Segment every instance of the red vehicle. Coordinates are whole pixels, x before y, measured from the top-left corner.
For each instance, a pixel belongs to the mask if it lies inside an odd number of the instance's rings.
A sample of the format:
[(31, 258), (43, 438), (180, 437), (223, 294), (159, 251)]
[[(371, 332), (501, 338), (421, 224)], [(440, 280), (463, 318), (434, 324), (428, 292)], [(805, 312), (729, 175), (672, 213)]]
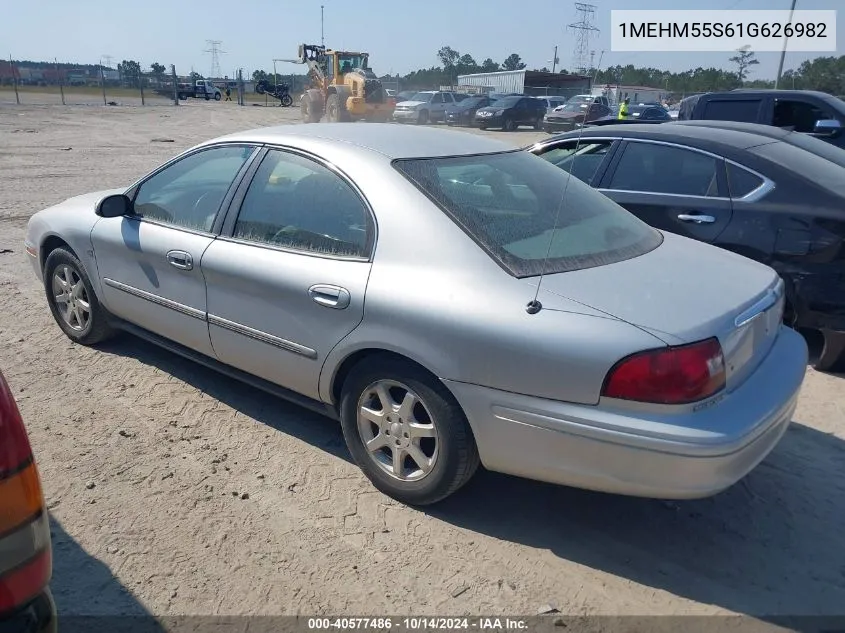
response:
[(4, 377), (0, 372), (0, 633), (54, 633), (57, 628), (55, 606), (49, 587), (52, 571), (52, 554), (48, 512), (45, 505), (39, 476), (24, 424), (13, 396)]

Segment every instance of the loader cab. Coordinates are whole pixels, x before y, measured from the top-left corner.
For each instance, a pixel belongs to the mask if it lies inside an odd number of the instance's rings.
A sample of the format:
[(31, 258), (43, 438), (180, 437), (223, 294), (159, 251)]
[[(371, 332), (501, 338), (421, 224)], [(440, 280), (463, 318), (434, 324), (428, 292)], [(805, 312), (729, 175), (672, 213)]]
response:
[(327, 54), (331, 60), (329, 65), (333, 67), (332, 72), (334, 76), (341, 76), (358, 69), (369, 69), (368, 58), (368, 54), (364, 53), (332, 51)]

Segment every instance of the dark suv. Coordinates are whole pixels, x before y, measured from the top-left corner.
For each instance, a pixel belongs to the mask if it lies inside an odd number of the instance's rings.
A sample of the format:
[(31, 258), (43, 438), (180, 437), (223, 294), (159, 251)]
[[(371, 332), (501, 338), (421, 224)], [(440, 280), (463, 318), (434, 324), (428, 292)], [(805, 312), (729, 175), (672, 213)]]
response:
[(541, 129), (546, 111), (545, 103), (532, 97), (522, 96), (509, 96), (502, 98), (489, 106), (479, 109), (475, 116), (475, 123), (480, 129), (495, 128), (500, 128), (505, 131), (512, 131), (523, 125), (531, 125), (537, 130)]
[(823, 92), (784, 90), (750, 90), (740, 89), (727, 92), (716, 92), (692, 96), (680, 102), (678, 120), (720, 120), (763, 124), (810, 135), (845, 149), (845, 101)]

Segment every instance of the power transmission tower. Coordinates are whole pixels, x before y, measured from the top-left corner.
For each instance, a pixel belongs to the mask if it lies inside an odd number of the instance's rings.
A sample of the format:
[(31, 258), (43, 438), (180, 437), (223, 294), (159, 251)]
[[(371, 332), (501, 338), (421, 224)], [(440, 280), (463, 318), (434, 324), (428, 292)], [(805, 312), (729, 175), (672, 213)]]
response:
[(576, 22), (568, 25), (568, 28), (574, 30), (576, 38), (573, 55), (573, 71), (583, 75), (587, 72), (590, 53), (589, 41), (592, 34), (600, 30), (593, 25), (593, 20), (595, 16), (596, 5), (576, 2), (575, 7), (577, 15)]
[(113, 56), (104, 54), (103, 56), (102, 54), (102, 59), (104, 63), (105, 68), (110, 69), (111, 69), (111, 64), (113, 57)]
[(214, 40), (205, 40), (210, 47), (203, 52), (211, 54), (211, 71), (210, 78), (220, 78), (222, 73), (220, 67), (219, 55), (226, 52), (220, 49), (222, 41)]

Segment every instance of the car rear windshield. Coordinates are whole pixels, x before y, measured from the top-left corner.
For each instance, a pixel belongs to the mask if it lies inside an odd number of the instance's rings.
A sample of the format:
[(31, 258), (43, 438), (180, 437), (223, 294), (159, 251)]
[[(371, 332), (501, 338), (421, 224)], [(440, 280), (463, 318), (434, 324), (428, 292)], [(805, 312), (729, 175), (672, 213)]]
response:
[(524, 151), (471, 156), (396, 160), (394, 166), (432, 200), (495, 260), (517, 278), (571, 271), (614, 263), (639, 256), (657, 248), (664, 240), (661, 234), (594, 189), (543, 159)]

